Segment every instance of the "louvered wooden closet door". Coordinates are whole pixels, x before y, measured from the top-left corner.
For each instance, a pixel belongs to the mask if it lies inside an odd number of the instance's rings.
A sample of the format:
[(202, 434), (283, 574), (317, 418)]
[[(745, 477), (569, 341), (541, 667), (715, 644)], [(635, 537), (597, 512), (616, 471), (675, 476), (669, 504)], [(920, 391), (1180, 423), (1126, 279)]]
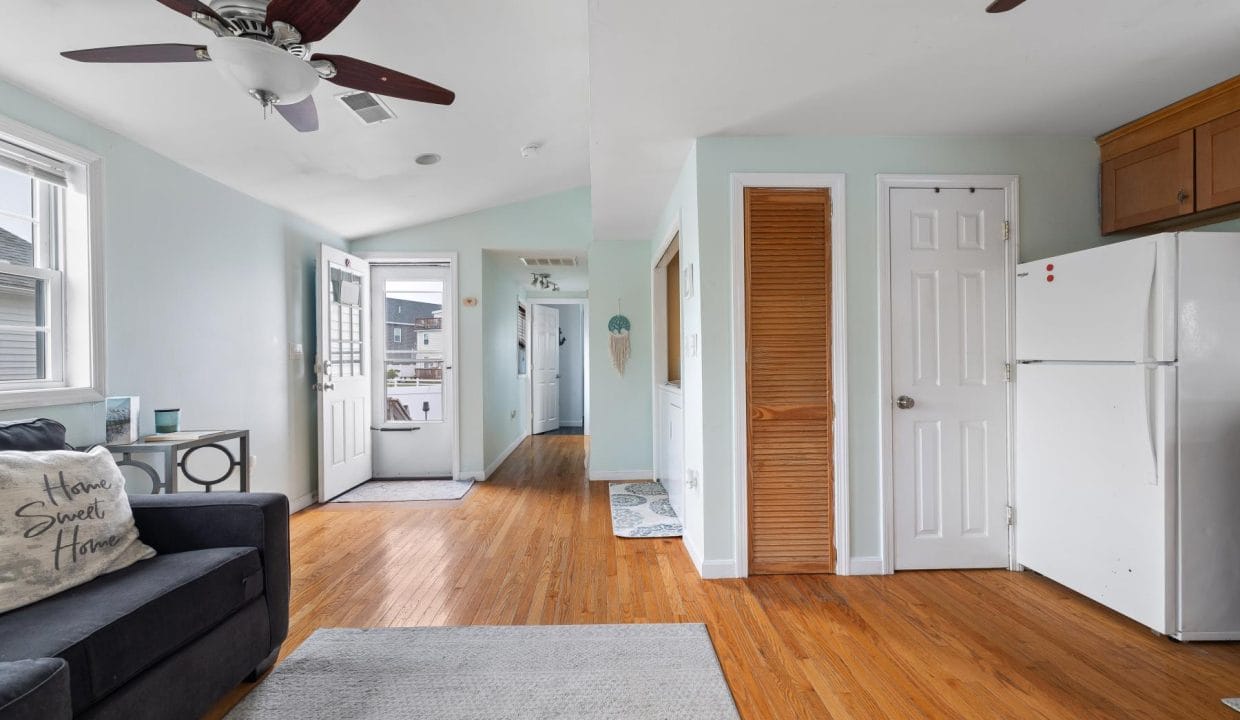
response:
[(747, 188), (745, 192), (746, 216), (746, 324), (747, 346), (749, 573), (754, 574), (825, 573), (834, 571), (832, 442), (830, 196), (826, 189)]

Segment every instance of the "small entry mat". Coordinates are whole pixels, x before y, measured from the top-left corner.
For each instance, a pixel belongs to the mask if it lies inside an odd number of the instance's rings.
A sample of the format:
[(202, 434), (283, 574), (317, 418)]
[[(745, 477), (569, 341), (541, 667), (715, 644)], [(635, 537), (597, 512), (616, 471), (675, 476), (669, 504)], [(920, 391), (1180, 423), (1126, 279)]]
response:
[(619, 537), (639, 538), (660, 537), (675, 537), (683, 535), (683, 526), (670, 503), (668, 493), (659, 481), (635, 483), (612, 483), (609, 489), (613, 531)]
[(473, 479), (460, 481), (442, 480), (371, 480), (336, 498), (331, 502), (398, 502), (411, 501), (454, 500), (462, 498), (473, 485)]

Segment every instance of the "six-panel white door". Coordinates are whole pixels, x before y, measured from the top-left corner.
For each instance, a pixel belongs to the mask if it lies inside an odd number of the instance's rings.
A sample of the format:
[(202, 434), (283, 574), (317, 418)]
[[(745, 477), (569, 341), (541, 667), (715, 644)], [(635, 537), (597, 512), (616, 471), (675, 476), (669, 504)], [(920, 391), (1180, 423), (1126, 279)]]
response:
[(1005, 191), (996, 189), (891, 189), (890, 204), (892, 465), (894, 500), (894, 569), (984, 568), (1008, 566), (1008, 391), (1005, 378), (1009, 322)]
[(317, 339), (315, 368), (318, 394), (319, 458), (318, 500), (325, 502), (370, 479), (372, 474), (372, 459), (370, 437), (370, 408), (371, 398), (369, 318), (368, 312), (370, 275), (368, 262), (325, 245), (320, 247), (317, 271)]
[(535, 304), (533, 308), (532, 355), (531, 371), (533, 386), (533, 430), (535, 434), (555, 430), (560, 427), (559, 407), (560, 361), (558, 340), (559, 336), (559, 310), (555, 307)]

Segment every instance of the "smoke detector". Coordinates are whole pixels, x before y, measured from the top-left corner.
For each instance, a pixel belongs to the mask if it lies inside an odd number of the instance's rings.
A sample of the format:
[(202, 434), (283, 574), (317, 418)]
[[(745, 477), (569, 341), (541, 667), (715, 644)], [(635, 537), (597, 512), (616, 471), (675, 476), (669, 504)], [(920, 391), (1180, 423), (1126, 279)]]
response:
[(521, 154), (524, 159), (533, 159), (538, 156), (542, 147), (540, 143), (530, 143), (521, 148)]

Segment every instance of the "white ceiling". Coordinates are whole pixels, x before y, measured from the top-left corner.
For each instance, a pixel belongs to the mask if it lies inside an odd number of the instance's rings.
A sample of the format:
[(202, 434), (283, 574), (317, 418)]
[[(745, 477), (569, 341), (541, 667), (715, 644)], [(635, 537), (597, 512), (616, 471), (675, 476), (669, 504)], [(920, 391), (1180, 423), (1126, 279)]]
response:
[[(1240, 3), (1230, 0), (1034, 0), (1004, 16), (983, 13), (987, 0), (483, 0), (366, 0), (318, 49), (384, 64), (454, 89), (459, 100), (449, 108), (392, 100), (398, 121), (364, 128), (333, 97), (341, 90), (325, 82), (317, 91), (323, 129), (301, 136), (276, 118), (263, 122), (258, 106), (207, 64), (170, 66), (91, 66), (62, 60), (59, 50), (132, 43), (207, 41), (209, 33), (152, 0), (6, 0), (0, 30), (0, 75), (215, 179), (350, 237), (426, 222), (591, 183), (597, 239), (649, 239), (694, 137), (718, 135), (824, 134), (1060, 134), (1093, 135), (1240, 72)], [(518, 149), (532, 140), (546, 146), (538, 160), (522, 160)], [(412, 159), (425, 151), (444, 155), (440, 166), (421, 168)]]
[[(230, 186), (350, 237), (433, 220), (588, 184), (587, 8), (582, 0), (365, 0), (335, 32), (315, 46), (321, 51), (349, 55), (418, 76), (454, 90), (458, 101), (448, 108), (389, 99), (398, 120), (365, 127), (333, 98), (344, 89), (324, 82), (315, 93), (323, 128), (317, 133), (299, 135), (276, 116), (264, 123), (259, 106), (208, 64), (130, 66), (77, 64), (58, 57), (60, 50), (155, 42), (206, 43), (211, 33), (153, 0), (5, 0), (0, 27), (0, 79), (11, 81)], [(426, 151), (442, 154), (444, 161), (430, 169), (414, 165), (413, 158)], [(519, 149), (531, 141), (545, 145), (537, 160), (522, 160)]]
[(1235, 0), (1033, 0), (1005, 15), (986, 15), (982, 0), (590, 0), (591, 175), (596, 239), (649, 240), (694, 138), (716, 135), (775, 135), (1054, 134), (1095, 135), (1240, 72), (1240, 3)]
[[(560, 294), (585, 292), (589, 289), (588, 274), (588, 261), (586, 253), (580, 250), (566, 250), (510, 251), (486, 250), (487, 255), (495, 261), (497, 269), (508, 276), (519, 285), (527, 287), (530, 297), (556, 297), (557, 293), (538, 290), (529, 286), (532, 279), (531, 274), (537, 272), (548, 273), (553, 281), (560, 285)], [(521, 257), (551, 258), (576, 258), (577, 265), (569, 267), (554, 267), (538, 268), (528, 267), (522, 262)]]

